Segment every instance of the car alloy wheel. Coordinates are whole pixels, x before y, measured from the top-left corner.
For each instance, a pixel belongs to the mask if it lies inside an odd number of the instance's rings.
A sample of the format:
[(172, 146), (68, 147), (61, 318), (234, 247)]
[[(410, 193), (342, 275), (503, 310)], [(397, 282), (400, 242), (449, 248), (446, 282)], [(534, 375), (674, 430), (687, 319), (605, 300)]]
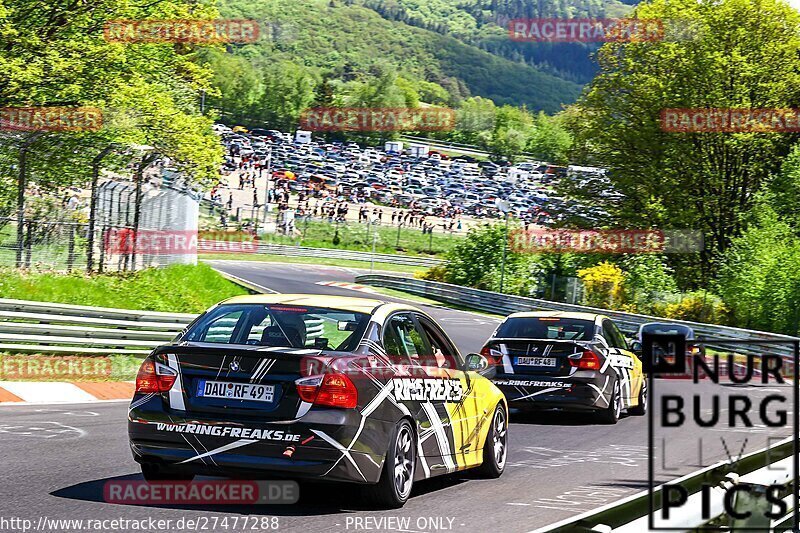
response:
[(492, 478), (498, 478), (503, 472), (507, 460), (508, 442), (508, 435), (507, 412), (503, 403), (497, 405), (491, 419), (489, 427), (483, 447), (483, 461), (477, 472), (483, 477)]
[(642, 416), (646, 414), (648, 406), (648, 382), (644, 378), (639, 395), (639, 401), (637, 406), (628, 409), (628, 413), (635, 416)]
[(620, 416), (622, 408), (621, 387), (619, 378), (615, 382), (612, 394), (607, 407), (597, 412), (596, 416), (597, 421), (607, 424), (616, 424)]
[(497, 408), (493, 421), (492, 436), (492, 443), (495, 462), (499, 469), (503, 470), (506, 461), (507, 453), (507, 432), (506, 415), (503, 409)]
[(399, 426), (397, 437), (395, 444), (394, 461), (394, 481), (396, 490), (401, 499), (405, 500), (410, 494), (413, 483), (415, 462), (414, 459), (414, 441), (410, 426), (406, 424)]

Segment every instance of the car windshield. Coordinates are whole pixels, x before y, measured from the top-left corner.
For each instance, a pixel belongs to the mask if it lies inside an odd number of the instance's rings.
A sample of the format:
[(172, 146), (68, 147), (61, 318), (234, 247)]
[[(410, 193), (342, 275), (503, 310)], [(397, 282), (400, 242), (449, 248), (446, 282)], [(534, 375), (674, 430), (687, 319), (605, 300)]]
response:
[(692, 329), (686, 326), (671, 324), (647, 324), (642, 327), (641, 333), (657, 334), (664, 335), (683, 335), (690, 339), (694, 339), (694, 333)]
[(369, 314), (319, 307), (299, 306), (287, 304), (226, 304), (212, 309), (197, 320), (182, 337), (180, 341), (228, 344), (240, 344), (270, 347), (309, 348), (322, 350), (353, 351), (363, 335), (369, 320)]
[(517, 318), (509, 318), (499, 327), (495, 337), (502, 338), (552, 339), (557, 340), (584, 340), (588, 341), (593, 338), (594, 326), (593, 321), (564, 318), (531, 317), (521, 317)]

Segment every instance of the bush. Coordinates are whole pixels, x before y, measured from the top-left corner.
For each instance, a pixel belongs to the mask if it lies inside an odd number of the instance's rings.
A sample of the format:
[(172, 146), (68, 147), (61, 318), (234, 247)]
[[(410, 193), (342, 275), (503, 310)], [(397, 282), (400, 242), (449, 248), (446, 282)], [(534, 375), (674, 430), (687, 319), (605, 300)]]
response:
[[(542, 254), (518, 254), (511, 263), (507, 261), (503, 283), (503, 293), (525, 296), (532, 296), (536, 294), (539, 284), (548, 268), (546, 260)], [(500, 286), (501, 274), (501, 269), (497, 268), (487, 273), (485, 280), (488, 286), (498, 290)]]
[(666, 318), (673, 319), (707, 323), (724, 324), (726, 321), (728, 310), (720, 297), (706, 291), (695, 291), (681, 295), (677, 301), (664, 305), (663, 310), (660, 314)]
[(620, 261), (620, 266), (624, 272), (624, 279), (622, 287), (622, 301), (621, 310), (647, 314), (655, 313), (658, 304), (678, 292), (677, 285), (670, 270), (665, 264), (663, 257), (653, 254), (628, 255)]
[(800, 334), (800, 270), (797, 266), (800, 262), (800, 243), (791, 227), (767, 207), (759, 209), (759, 220), (734, 241), (725, 253), (716, 286), (718, 291), (729, 308), (733, 324), (743, 327), (792, 335)]
[(445, 282), (447, 275), (447, 270), (445, 265), (438, 265), (423, 271), (419, 271), (414, 273), (414, 278), (419, 279), (438, 282)]
[[(503, 224), (485, 225), (481, 227), (474, 227), (469, 230), (465, 239), (457, 243), (447, 255), (445, 282), (489, 290), (495, 290), (499, 287), (494, 285), (494, 279), (499, 280), (499, 276), (504, 248), (507, 238)], [(506, 272), (514, 271), (520, 256), (507, 249), (506, 264)]]
[(605, 261), (594, 266), (582, 269), (578, 271), (578, 277), (584, 282), (584, 298), (586, 305), (603, 308), (614, 309), (617, 305), (622, 303), (622, 285), (625, 279), (623, 271), (617, 266), (609, 262)]

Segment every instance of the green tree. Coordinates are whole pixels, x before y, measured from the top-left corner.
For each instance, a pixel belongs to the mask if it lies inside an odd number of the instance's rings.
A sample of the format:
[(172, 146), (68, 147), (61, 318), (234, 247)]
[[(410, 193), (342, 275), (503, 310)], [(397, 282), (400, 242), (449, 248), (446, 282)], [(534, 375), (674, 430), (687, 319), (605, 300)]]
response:
[(533, 117), (523, 108), (517, 108), (506, 105), (497, 109), (496, 119), (491, 139), (487, 147), (494, 155), (513, 160), (518, 153), (524, 152), (533, 131)]
[(290, 62), (277, 62), (263, 67), (262, 74), (263, 92), (257, 104), (260, 109), (264, 112), (267, 123), (271, 126), (285, 130), (294, 129), (297, 125), (301, 112), (310, 106), (314, 98), (315, 79), (308, 69)]
[[(80, 106), (101, 108), (104, 128), (92, 133), (52, 133), (41, 135), (30, 148), (29, 179), (52, 188), (84, 182), (88, 178), (90, 160), (111, 143), (149, 145), (170, 158), (194, 180), (203, 182), (217, 176), (222, 150), (211, 130), (211, 119), (199, 113), (198, 103), (202, 91), (210, 89), (210, 72), (197, 64), (197, 47), (181, 44), (136, 44), (109, 42), (104, 37), (103, 28), (106, 21), (118, 19), (213, 19), (217, 11), (207, 6), (192, 6), (179, 1), (166, 1), (138, 6), (122, 0), (100, 0), (95, 2), (37, 3), (30, 0), (1, 0), (0, 5), (0, 107), (33, 106)], [(4, 183), (14, 183), (14, 168), (20, 143), (27, 134), (8, 138), (0, 144), (0, 174)]]
[(551, 117), (540, 111), (535, 120), (535, 126), (530, 135), (526, 148), (535, 158), (558, 164), (569, 164), (569, 152), (572, 146), (572, 137), (568, 130), (563, 126), (558, 115)]
[(795, 229), (791, 227), (766, 205), (761, 205), (754, 216), (755, 221), (741, 236), (733, 239), (732, 244), (723, 257), (719, 278), (716, 283), (718, 292), (731, 312), (734, 323), (739, 326), (793, 335), (800, 333), (800, 307), (797, 303), (800, 299), (800, 270), (796, 267), (800, 262), (800, 242)]
[(706, 234), (706, 250), (701, 254), (699, 265), (706, 276), (698, 276), (691, 256), (676, 256), (673, 260), (683, 284), (712, 274), (715, 261), (744, 226), (746, 214), (753, 208), (755, 195), (789, 150), (794, 137), (790, 134), (760, 133), (672, 133), (661, 130), (659, 119), (662, 108), (704, 108), (717, 107), (778, 108), (795, 107), (800, 99), (800, 36), (796, 30), (800, 22), (800, 15), (787, 4), (777, 1), (724, 0), (708, 3), (685, 0), (655, 0), (637, 7), (636, 17), (688, 21), (695, 32), (689, 38), (637, 43), (608, 43), (597, 53), (601, 70), (578, 105), (573, 133), (582, 153), (611, 170), (612, 181), (625, 196), (616, 213), (624, 224), (665, 228), (694, 228)]
[[(503, 224), (486, 225), (470, 229), (465, 239), (461, 240), (447, 255), (445, 282), (492, 290), (496, 290), (492, 283), (492, 279), (498, 275), (500, 269), (504, 247), (507, 243), (505, 236), (505, 228)], [(508, 251), (506, 262), (506, 267), (508, 274), (514, 270), (519, 259), (518, 255)]]
[(773, 176), (769, 183), (768, 192), (764, 199), (776, 212), (780, 220), (787, 223), (797, 231), (800, 227), (800, 144), (795, 144), (790, 153), (782, 163), (780, 171)]

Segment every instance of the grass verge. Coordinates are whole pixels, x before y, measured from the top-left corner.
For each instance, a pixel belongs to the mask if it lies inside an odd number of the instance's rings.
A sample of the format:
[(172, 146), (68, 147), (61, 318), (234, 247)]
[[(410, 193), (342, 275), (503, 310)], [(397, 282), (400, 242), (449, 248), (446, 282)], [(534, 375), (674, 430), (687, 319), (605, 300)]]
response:
[[(390, 219), (386, 221), (388, 214), (384, 213), (384, 226), (375, 226), (353, 222), (337, 224), (324, 221), (313, 221), (298, 220), (295, 225), (300, 235), (293, 237), (276, 234), (266, 234), (261, 237), (262, 242), (275, 244), (298, 245), (309, 247), (371, 252), (374, 244), (376, 253), (396, 254), (399, 252), (409, 256), (440, 257), (465, 238), (456, 234), (442, 233), (440, 229), (431, 234), (423, 234), (420, 228), (399, 227), (388, 225)], [(370, 212), (375, 207), (370, 204)]]
[(0, 270), (0, 298), (7, 298), (115, 308), (186, 313), (199, 313), (223, 299), (246, 293), (244, 289), (225, 279), (207, 264), (192, 265), (175, 265), (163, 268), (153, 268), (131, 273), (113, 273), (88, 275), (81, 273), (68, 274), (23, 272), (14, 270)]

